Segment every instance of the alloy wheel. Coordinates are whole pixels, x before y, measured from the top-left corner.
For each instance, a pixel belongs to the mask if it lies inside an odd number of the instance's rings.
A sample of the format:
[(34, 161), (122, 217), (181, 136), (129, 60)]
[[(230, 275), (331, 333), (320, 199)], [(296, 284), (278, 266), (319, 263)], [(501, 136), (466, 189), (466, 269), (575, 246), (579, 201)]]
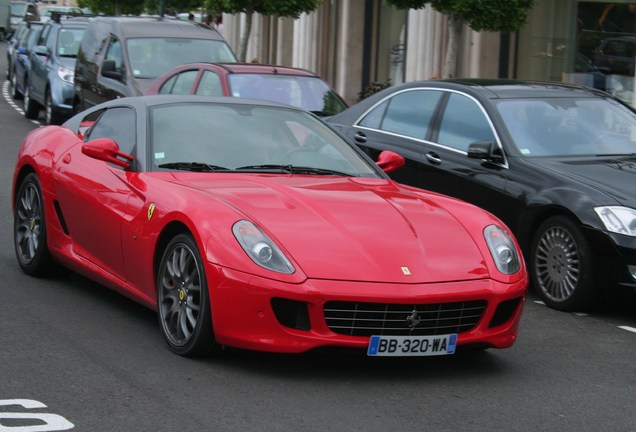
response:
[(555, 225), (544, 231), (538, 241), (534, 258), (536, 282), (541, 290), (547, 297), (556, 302), (561, 302), (570, 298), (574, 293), (579, 283), (580, 271), (579, 251), (575, 240), (570, 232), (563, 227)]
[(41, 234), (43, 229), (42, 220), (42, 204), (39, 192), (35, 184), (29, 182), (22, 188), (16, 204), (15, 223), (15, 236), (16, 250), (20, 263), (26, 265), (31, 264), (35, 258), (41, 245)]

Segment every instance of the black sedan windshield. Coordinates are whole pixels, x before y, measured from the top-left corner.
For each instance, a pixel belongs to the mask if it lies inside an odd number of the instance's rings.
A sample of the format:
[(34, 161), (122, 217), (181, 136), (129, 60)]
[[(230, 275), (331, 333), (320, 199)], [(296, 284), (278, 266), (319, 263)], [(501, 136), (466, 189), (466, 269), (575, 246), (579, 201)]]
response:
[(495, 104), (517, 148), (522, 155), (530, 157), (539, 156), (586, 156), (627, 155), (636, 154), (636, 114), (626, 107), (614, 101), (600, 98), (554, 98), (546, 99), (501, 100)]
[(156, 107), (151, 110), (151, 148), (154, 168), (180, 170), (225, 172), (230, 171), (241, 171), (271, 173), (360, 176), (375, 177), (379, 175), (377, 169), (357, 152), (344, 140), (321, 122), (306, 112), (274, 107), (246, 105), (231, 105), (199, 103), (176, 103)]

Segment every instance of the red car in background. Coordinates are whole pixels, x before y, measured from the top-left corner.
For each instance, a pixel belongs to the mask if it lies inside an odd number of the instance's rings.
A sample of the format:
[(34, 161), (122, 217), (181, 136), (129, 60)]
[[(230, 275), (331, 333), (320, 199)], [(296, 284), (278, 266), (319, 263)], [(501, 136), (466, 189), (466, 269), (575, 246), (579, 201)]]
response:
[(346, 102), (323, 80), (312, 72), (302, 69), (288, 67), (247, 63), (191, 63), (175, 67), (156, 79), (145, 93), (146, 95), (161, 94), (191, 94), (205, 96), (227, 96), (265, 100), (295, 106), (322, 116), (330, 116), (338, 113), (347, 108)]

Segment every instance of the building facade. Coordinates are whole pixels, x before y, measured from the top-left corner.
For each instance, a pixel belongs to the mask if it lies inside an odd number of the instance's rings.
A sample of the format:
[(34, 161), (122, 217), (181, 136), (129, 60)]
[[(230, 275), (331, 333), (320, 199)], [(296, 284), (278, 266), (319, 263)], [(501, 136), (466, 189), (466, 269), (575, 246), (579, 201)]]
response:
[[(399, 10), (379, 0), (324, 0), (318, 9), (295, 20), (255, 15), (246, 60), (304, 68), (314, 71), (328, 81), (348, 102), (355, 102), (362, 90), (373, 83), (398, 82), (441, 78), (448, 37), (448, 18), (428, 6), (422, 9)], [(511, 34), (476, 32), (464, 26), (459, 47), (457, 76), (476, 78), (511, 78), (573, 82), (607, 90), (630, 102), (634, 100), (634, 57), (636, 53), (636, 3), (624, 1), (552, 0), (538, 0), (529, 13), (526, 25), (518, 32)], [(224, 15), (223, 34), (231, 45), (238, 49), (245, 20), (244, 15)]]

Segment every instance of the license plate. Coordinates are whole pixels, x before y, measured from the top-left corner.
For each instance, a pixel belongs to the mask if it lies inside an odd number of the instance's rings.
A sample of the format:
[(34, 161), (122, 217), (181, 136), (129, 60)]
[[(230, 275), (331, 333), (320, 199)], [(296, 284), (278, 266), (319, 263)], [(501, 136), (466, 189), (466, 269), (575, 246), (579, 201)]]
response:
[(367, 353), (370, 356), (427, 356), (450, 355), (455, 353), (457, 338), (457, 334), (451, 334), (447, 335), (425, 336), (371, 336)]

